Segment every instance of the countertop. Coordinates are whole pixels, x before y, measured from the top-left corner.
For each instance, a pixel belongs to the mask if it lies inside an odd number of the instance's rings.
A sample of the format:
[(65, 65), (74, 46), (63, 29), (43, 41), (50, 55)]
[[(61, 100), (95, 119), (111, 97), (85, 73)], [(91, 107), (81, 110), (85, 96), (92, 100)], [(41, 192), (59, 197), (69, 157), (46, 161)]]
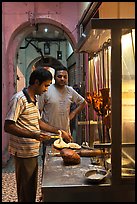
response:
[(49, 145), (46, 149), (46, 153), (43, 171), (42, 184), (42, 201), (45, 202), (102, 202), (133, 202), (135, 197), (135, 188), (133, 184), (120, 183), (113, 185), (111, 182), (111, 177), (109, 176), (97, 184), (98, 183), (93, 183), (87, 181), (87, 180), (84, 176), (85, 172), (96, 167), (98, 165), (91, 165), (91, 157), (81, 157), (81, 161), (80, 164), (68, 166), (64, 165), (62, 157), (58, 156), (51, 156), (53, 155), (48, 153), (52, 151), (52, 153), (57, 152)]

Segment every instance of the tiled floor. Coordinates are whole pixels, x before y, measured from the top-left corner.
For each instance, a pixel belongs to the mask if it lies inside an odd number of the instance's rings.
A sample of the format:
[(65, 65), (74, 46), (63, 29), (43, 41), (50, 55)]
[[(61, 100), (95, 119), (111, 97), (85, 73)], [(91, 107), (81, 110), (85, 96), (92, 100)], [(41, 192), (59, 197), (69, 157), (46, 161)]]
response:
[[(14, 167), (13, 158), (10, 158), (10, 159), (7, 164), (2, 170), (2, 202), (18, 202), (17, 199), (16, 186), (15, 175), (15, 171)], [(39, 174), (38, 179), (38, 186), (37, 193), (36, 202), (41, 202), (41, 187), (42, 171), (42, 161), (41, 156), (37, 157), (39, 158), (38, 163), (39, 161), (38, 176)]]

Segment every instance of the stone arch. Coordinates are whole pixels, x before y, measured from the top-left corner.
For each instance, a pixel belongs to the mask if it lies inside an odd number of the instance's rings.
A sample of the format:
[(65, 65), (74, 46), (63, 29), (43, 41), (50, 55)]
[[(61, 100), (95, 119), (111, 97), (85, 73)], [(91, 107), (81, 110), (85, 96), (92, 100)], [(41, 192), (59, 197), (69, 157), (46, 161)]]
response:
[[(16, 78), (17, 78), (16, 74), (17, 56), (17, 52), (22, 42), (26, 36), (30, 33), (35, 30), (35, 25), (30, 26), (30, 24), (29, 22), (25, 22), (19, 26), (13, 33), (11, 36), (7, 49), (6, 56), (6, 64), (9, 82), (8, 87), (9, 87), (8, 92), (8, 94), (9, 100), (15, 91), (16, 93)], [(65, 36), (70, 43), (74, 51), (75, 51), (76, 45), (76, 41), (73, 35), (69, 29), (64, 25), (54, 20), (47, 18), (38, 18), (36, 19), (36, 23), (38, 23), (51, 24), (63, 30)]]

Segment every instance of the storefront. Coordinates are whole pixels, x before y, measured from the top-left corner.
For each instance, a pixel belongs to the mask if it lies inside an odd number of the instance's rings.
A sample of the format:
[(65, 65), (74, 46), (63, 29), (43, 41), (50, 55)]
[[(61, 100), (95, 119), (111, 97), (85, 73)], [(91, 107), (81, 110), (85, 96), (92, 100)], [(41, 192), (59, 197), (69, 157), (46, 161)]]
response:
[[(42, 185), (43, 199), (45, 201), (57, 200), (61, 202), (70, 201), (78, 202), (82, 201), (89, 202), (119, 202), (133, 202), (135, 199), (135, 114), (134, 116), (135, 108), (135, 57), (134, 59), (135, 48), (134, 44), (135, 40), (135, 20), (131, 19), (91, 19), (83, 31), (84, 35), (80, 39), (78, 45), (78, 52), (88, 54), (88, 60), (89, 66), (87, 67), (88, 77), (88, 84), (87, 97), (89, 105), (94, 107), (94, 120), (89, 122), (87, 125), (91, 126), (96, 124), (98, 128), (98, 138), (89, 138), (92, 144), (91, 150), (99, 149), (104, 152), (109, 151), (108, 155), (101, 158), (102, 162), (101, 161), (102, 168), (111, 171), (111, 176), (99, 184), (86, 183), (84, 178), (85, 172), (92, 168), (96, 168), (93, 163), (98, 161), (98, 157), (81, 157), (81, 163), (77, 166), (64, 166), (61, 157), (48, 156), (48, 150), (46, 155)], [(92, 133), (89, 137), (93, 137)]]
[[(93, 108), (95, 113), (94, 120), (97, 120), (98, 124), (99, 144), (94, 143), (94, 147), (100, 147), (110, 148), (111, 153), (112, 186), (121, 184), (130, 185), (126, 183), (132, 183), (133, 189), (134, 192), (134, 184), (135, 177), (129, 176), (125, 177), (122, 173), (125, 160), (129, 160), (129, 165), (126, 171), (133, 169), (135, 170), (135, 19), (91, 19), (83, 31), (78, 44), (78, 51), (81, 53), (88, 53), (88, 67), (86, 71), (88, 76), (88, 82), (87, 93), (93, 99), (89, 103)], [(93, 138), (88, 139), (95, 142)]]

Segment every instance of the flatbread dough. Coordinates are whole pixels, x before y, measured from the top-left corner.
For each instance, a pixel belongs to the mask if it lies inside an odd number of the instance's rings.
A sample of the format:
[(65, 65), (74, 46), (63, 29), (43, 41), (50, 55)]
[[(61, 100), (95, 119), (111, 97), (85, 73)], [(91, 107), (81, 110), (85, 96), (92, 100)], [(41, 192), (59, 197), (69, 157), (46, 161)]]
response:
[(60, 138), (54, 141), (54, 144), (53, 144), (55, 148), (61, 149), (66, 148), (76, 149), (80, 149), (82, 147), (76, 143), (68, 143), (64, 142), (62, 136), (61, 138), (62, 133), (60, 130), (59, 133)]
[(76, 143), (68, 143), (70, 148), (73, 149), (81, 149), (81, 146)]
[(69, 148), (69, 144), (65, 143), (62, 138), (55, 140), (54, 143), (54, 147), (59, 149), (68, 148)]
[(60, 149), (66, 148), (77, 149), (81, 149), (81, 146), (76, 143), (65, 143), (62, 138), (55, 140), (54, 143), (54, 147)]

